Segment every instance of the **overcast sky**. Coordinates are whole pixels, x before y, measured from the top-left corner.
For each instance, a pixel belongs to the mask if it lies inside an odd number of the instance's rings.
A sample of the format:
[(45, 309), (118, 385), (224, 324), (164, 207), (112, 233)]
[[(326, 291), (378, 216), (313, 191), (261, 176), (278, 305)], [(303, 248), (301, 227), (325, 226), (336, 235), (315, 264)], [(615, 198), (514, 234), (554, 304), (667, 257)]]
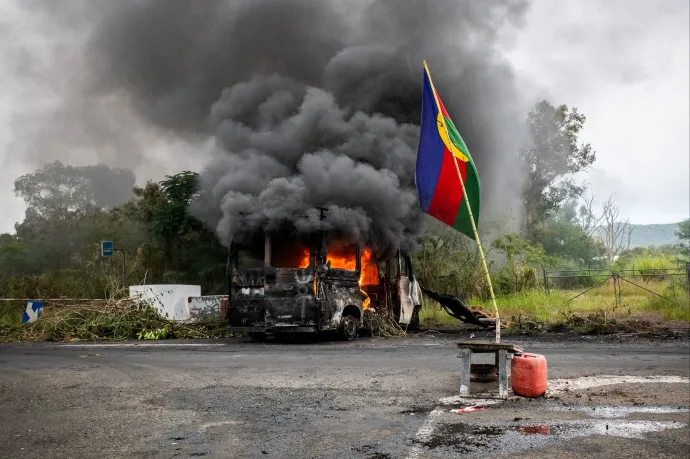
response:
[(586, 178), (597, 197), (602, 200), (615, 192), (623, 214), (635, 223), (669, 223), (688, 218), (690, 211), (690, 93), (689, 1), (685, 0), (578, 0), (560, 1), (541, 0), (534, 3), (526, 25), (509, 54), (526, 85), (553, 102), (576, 106), (587, 118), (582, 138), (597, 150), (597, 160)]
[[(688, 218), (690, 210), (689, 2), (685, 0), (538, 0), (533, 2), (522, 31), (506, 39), (503, 46), (519, 77), (520, 84), (529, 98), (544, 97), (556, 104), (575, 106), (588, 117), (582, 137), (597, 151), (597, 159), (591, 171), (584, 177), (600, 201), (615, 192), (623, 215), (635, 223), (669, 223)], [(79, 69), (78, 62), (88, 30), (76, 29), (67, 34), (64, 27), (52, 27), (43, 16), (31, 16), (19, 11), (17, 0), (0, 0), (0, 232), (11, 231), (14, 223), (23, 217), (23, 203), (13, 195), (13, 181), (17, 176), (35, 169), (45, 157), (79, 165), (96, 160), (116, 166), (127, 166), (134, 169), (140, 182), (185, 169), (199, 170), (206, 160), (198, 147), (161, 132), (144, 131), (135, 116), (119, 120), (112, 132), (105, 132), (98, 157), (81, 154), (78, 147), (42, 145), (48, 151), (40, 157), (21, 155), (16, 139), (30, 137), (32, 114), (54, 113), (55, 129), (60, 129), (60, 117), (66, 103), (72, 109), (94, 110), (93, 116), (109, 116), (112, 100), (99, 100), (95, 110), (91, 100), (70, 96), (70, 83), (82, 77), (69, 69)], [(81, 133), (75, 132), (64, 137), (78, 146)], [(133, 154), (136, 149), (144, 150), (146, 154)]]

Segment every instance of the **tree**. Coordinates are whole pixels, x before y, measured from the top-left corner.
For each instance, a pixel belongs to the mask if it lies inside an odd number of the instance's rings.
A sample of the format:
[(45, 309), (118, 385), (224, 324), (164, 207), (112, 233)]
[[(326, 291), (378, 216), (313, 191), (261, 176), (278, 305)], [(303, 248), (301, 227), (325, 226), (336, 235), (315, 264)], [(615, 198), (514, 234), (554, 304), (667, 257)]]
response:
[(144, 223), (148, 232), (148, 238), (141, 247), (139, 261), (150, 282), (192, 283), (200, 283), (206, 292), (225, 292), (225, 283), (224, 275), (227, 259), (227, 249), (223, 248), (215, 235), (198, 220), (189, 213), (189, 206), (199, 193), (198, 173), (185, 171), (165, 178), (162, 182), (149, 182), (142, 188), (134, 188), (135, 198), (122, 208), (125, 214)]
[(604, 254), (603, 244), (591, 236), (596, 230), (591, 228), (593, 221), (600, 221), (599, 217), (593, 217), (591, 210), (587, 210), (586, 206), (581, 206), (579, 215), (576, 209), (576, 204), (573, 200), (563, 205), (560, 210), (547, 220), (545, 227), (545, 234), (542, 245), (547, 255), (574, 262), (580, 266), (592, 266), (595, 259)]
[(519, 158), (528, 174), (522, 191), (522, 198), (524, 210), (524, 229), (530, 242), (540, 242), (544, 235), (544, 224), (550, 213), (555, 212), (566, 200), (578, 198), (584, 192), (584, 186), (576, 184), (573, 178), (573, 174), (587, 169), (595, 160), (595, 153), (589, 144), (578, 144), (578, 136), (586, 120), (585, 116), (579, 113), (576, 108), (569, 109), (565, 104), (555, 107), (545, 100), (534, 105), (527, 118), (529, 139), (519, 153)]
[(580, 206), (578, 214), (578, 223), (584, 234), (589, 237), (593, 237), (599, 229), (605, 215), (597, 215), (594, 209), (595, 197), (593, 193), (585, 193), (582, 197), (582, 203)]
[(59, 161), (55, 161), (34, 172), (19, 177), (14, 184), (15, 194), (23, 199), (27, 206), (27, 217), (30, 222), (40, 218), (65, 218), (70, 214), (84, 214), (95, 209), (109, 209), (122, 204), (131, 198), (135, 180), (132, 170), (112, 168), (104, 165), (97, 165), (78, 167), (63, 164)]
[(600, 238), (604, 245), (605, 251), (605, 255), (607, 262), (611, 263), (616, 260), (617, 256), (629, 248), (632, 230), (632, 228), (628, 219), (622, 220), (620, 217), (620, 211), (618, 207), (615, 203), (614, 195), (611, 195), (607, 201), (603, 203), (602, 219), (603, 223), (599, 231)]
[(13, 263), (13, 272), (19, 275), (32, 275), (69, 270), (87, 271), (85, 265), (91, 262), (100, 240), (116, 237), (121, 248), (130, 242), (136, 247), (140, 240), (141, 230), (130, 222), (124, 224), (111, 214), (113, 207), (126, 202), (132, 194), (135, 178), (130, 170), (112, 168), (102, 165), (75, 167), (56, 161), (46, 165), (34, 172), (19, 177), (15, 182), (15, 193), (24, 199), (27, 207), (24, 220), (15, 225), (16, 234), (12, 236), (14, 244), (5, 246), (5, 257), (21, 254), (22, 263)]
[(675, 235), (682, 241), (679, 245), (685, 254), (690, 257), (690, 218), (689, 218), (679, 223), (675, 232)]
[(178, 237), (192, 231), (197, 231), (203, 228), (201, 222), (189, 214), (188, 209), (192, 201), (198, 194), (198, 174), (190, 171), (185, 171), (172, 176), (166, 176), (166, 179), (160, 182), (161, 189), (166, 205), (159, 209), (154, 218), (154, 227), (160, 237), (169, 239)]
[(502, 294), (517, 292), (536, 287), (537, 283), (536, 267), (545, 267), (551, 265), (551, 261), (541, 247), (536, 247), (521, 239), (517, 233), (508, 233), (492, 242), (491, 247), (502, 251), (506, 258), (506, 264), (494, 275), (494, 284), (498, 292)]
[(674, 234), (681, 240), (690, 240), (690, 218), (689, 218), (677, 224), (677, 229)]
[[(100, 297), (112, 287), (112, 279), (121, 279), (122, 253), (127, 257), (126, 286), (133, 282), (200, 284), (205, 293), (223, 293), (227, 291), (225, 273), (227, 249), (223, 248), (214, 233), (189, 214), (189, 205), (198, 193), (198, 174), (186, 171), (166, 178), (161, 182), (150, 181), (142, 187), (136, 187), (128, 192), (134, 196), (119, 207), (112, 207), (123, 198), (112, 199), (101, 194), (104, 182), (116, 183), (119, 171), (106, 168), (75, 168), (54, 163), (34, 173), (26, 175), (17, 180), (17, 192), (26, 199), (28, 207), (25, 221), (16, 225), (16, 234), (0, 234), (0, 293), (23, 297), (57, 297), (61, 296)], [(99, 246), (101, 240), (112, 240), (121, 251), (112, 258), (100, 257)], [(133, 174), (126, 182), (134, 184)]]

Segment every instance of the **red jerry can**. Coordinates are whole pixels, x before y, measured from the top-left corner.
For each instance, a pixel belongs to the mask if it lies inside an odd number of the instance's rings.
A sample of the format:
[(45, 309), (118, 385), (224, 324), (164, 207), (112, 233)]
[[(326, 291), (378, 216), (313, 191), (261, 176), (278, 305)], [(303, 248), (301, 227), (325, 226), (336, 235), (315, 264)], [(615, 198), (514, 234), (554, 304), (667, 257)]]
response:
[(511, 377), (512, 389), (515, 394), (528, 397), (538, 397), (544, 395), (547, 390), (547, 363), (544, 355), (524, 353), (521, 355), (513, 357), (511, 365)]

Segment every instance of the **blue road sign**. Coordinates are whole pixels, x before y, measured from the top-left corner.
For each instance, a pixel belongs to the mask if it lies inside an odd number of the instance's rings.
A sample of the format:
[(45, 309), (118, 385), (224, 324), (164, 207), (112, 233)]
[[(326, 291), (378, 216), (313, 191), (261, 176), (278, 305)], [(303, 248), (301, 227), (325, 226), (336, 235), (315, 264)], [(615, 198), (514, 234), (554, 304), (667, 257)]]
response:
[(42, 311), (43, 302), (28, 302), (25, 309), (24, 313), (22, 317), (22, 324), (28, 323), (38, 319)]
[(102, 256), (106, 257), (107, 256), (113, 256), (113, 242), (111, 241), (102, 241), (101, 246)]

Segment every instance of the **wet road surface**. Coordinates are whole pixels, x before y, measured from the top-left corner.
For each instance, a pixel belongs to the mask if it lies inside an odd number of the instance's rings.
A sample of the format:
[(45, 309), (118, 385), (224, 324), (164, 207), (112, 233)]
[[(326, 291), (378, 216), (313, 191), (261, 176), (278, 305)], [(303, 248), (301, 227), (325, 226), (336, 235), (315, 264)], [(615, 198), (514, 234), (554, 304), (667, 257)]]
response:
[(255, 344), (245, 339), (199, 342), (125, 343), (112, 345), (54, 344), (0, 346), (0, 458), (134, 457), (139, 458), (204, 457), (239, 458), (364, 458), (533, 457), (686, 457), (690, 442), (688, 404), (688, 341), (616, 344), (586, 339), (546, 343), (514, 340), (529, 352), (545, 354), (555, 391), (550, 399), (513, 399), (495, 405), (483, 400), (485, 410), (461, 414), (453, 412), (466, 404), (452, 398), (459, 392), (459, 363), (453, 337), (429, 334), (402, 339), (361, 339), (355, 343)]

